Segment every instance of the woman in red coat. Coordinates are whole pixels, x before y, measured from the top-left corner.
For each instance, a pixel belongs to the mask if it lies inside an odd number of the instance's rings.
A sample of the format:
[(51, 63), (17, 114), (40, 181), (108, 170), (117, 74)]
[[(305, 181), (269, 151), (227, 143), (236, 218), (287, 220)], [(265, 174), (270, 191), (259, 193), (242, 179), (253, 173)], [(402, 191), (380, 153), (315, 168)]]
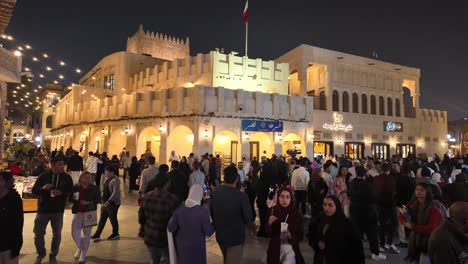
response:
[(300, 251), (299, 243), (303, 238), (304, 234), (303, 217), (301, 213), (294, 207), (293, 193), (288, 187), (280, 187), (277, 193), (277, 204), (272, 209), (269, 219), (267, 231), (271, 237), (267, 253), (267, 264), (292, 263), (303, 264), (304, 260)]

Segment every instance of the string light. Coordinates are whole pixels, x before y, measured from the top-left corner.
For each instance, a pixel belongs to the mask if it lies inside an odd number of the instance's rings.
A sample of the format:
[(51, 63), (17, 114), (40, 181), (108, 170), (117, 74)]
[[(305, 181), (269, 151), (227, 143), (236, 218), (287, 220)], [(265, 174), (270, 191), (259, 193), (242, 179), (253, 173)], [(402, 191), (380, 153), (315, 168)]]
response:
[(59, 75), (60, 80), (61, 79), (64, 79), (64, 76), (63, 75)]
[(43, 56), (44, 58), (48, 58), (48, 54), (44, 53)]
[(81, 73), (81, 69), (77, 68), (76, 71), (77, 73)]
[(37, 57), (33, 57), (32, 60), (35, 61), (39, 61)]
[(65, 66), (66, 65), (64, 61), (60, 61), (59, 63), (61, 66)]
[(46, 70), (48, 71), (52, 71), (52, 68), (48, 66), (46, 66)]
[(14, 55), (18, 57), (22, 56), (22, 54), (19, 50), (15, 50), (17, 51), (14, 51)]
[(32, 49), (30, 45), (25, 45), (25, 48), (28, 49)]
[(46, 77), (42, 74), (39, 74), (40, 79), (41, 78), (42, 78)]

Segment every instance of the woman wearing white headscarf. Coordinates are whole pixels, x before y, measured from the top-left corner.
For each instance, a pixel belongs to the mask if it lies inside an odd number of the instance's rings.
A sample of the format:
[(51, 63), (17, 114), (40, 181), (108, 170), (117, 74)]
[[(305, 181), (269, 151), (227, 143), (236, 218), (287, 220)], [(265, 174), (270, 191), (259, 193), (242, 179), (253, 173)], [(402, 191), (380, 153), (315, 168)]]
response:
[(177, 260), (177, 264), (192, 263), (199, 264), (207, 262), (206, 253), (206, 246), (205, 237), (209, 237), (214, 233), (214, 229), (211, 223), (208, 209), (201, 206), (201, 201), (203, 197), (203, 188), (198, 184), (191, 187), (186, 201), (176, 209), (168, 225), (168, 231), (174, 234), (176, 242)]

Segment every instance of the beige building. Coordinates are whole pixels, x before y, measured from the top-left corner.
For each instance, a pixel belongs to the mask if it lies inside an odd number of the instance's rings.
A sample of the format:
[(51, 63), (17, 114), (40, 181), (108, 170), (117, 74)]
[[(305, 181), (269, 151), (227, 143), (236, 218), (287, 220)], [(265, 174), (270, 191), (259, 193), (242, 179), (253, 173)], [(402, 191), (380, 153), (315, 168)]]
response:
[[(447, 148), (443, 141), (447, 132), (446, 112), (419, 109), (419, 70), (333, 51), (302, 45), (273, 61), (236, 56), (235, 52), (227, 55), (217, 51), (189, 56), (189, 39), (181, 40), (157, 33), (145, 32), (141, 26), (139, 31), (128, 39), (126, 51), (114, 53), (104, 58), (75, 85), (45, 117), (53, 116), (52, 148), (64, 146), (87, 151), (107, 151), (109, 155), (119, 154), (125, 146), (133, 155), (140, 155), (149, 149), (159, 162), (166, 162), (172, 149), (180, 155), (211, 153), (218, 154), (228, 162), (237, 162), (243, 154), (258, 159), (264, 155), (283, 154), (292, 149), (300, 150), (302, 155), (310, 157), (319, 154), (346, 154), (351, 157), (370, 155), (382, 157), (397, 153), (405, 155), (409, 152), (444, 153)], [(403, 103), (403, 85), (411, 90), (414, 105), (406, 110)], [(356, 105), (354, 99), (355, 93), (359, 97)]]

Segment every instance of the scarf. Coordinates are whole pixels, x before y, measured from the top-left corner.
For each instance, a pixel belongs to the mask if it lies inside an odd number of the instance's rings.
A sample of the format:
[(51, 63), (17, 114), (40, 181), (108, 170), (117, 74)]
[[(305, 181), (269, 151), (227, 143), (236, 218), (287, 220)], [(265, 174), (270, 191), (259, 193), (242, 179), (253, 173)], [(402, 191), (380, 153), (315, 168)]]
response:
[[(272, 215), (276, 216), (281, 222), (285, 222), (287, 217), (293, 213), (295, 208), (294, 205), (294, 199), (292, 191), (288, 188), (286, 187), (282, 187), (278, 189), (277, 194), (277, 199), (276, 204), (272, 209)], [(284, 207), (280, 204), (279, 199), (282, 192), (284, 192), (284, 191), (288, 192), (290, 195), (291, 199), (289, 205), (286, 207)]]
[(203, 197), (203, 188), (198, 184), (194, 184), (190, 189), (188, 197), (184, 203), (187, 208), (191, 208), (197, 205), (201, 205), (201, 201)]

